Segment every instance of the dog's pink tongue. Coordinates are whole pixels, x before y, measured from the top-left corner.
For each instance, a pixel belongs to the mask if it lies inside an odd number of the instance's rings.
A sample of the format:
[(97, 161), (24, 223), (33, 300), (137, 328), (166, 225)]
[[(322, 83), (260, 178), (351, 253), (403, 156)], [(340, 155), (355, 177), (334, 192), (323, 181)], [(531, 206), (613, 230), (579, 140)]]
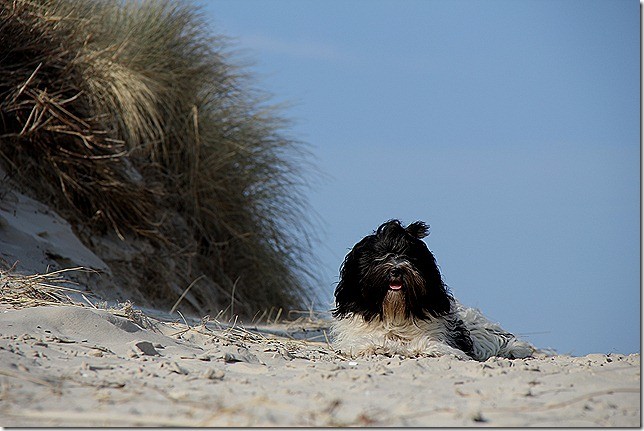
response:
[(392, 282), (394, 283), (390, 283), (389, 288), (392, 290), (400, 290), (402, 287), (402, 283), (398, 282)]

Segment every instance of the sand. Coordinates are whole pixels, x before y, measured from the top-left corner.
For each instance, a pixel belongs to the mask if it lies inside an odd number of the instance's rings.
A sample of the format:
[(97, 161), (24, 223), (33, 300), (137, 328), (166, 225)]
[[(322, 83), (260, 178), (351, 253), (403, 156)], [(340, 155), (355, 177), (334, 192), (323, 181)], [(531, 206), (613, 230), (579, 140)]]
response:
[(556, 356), (516, 360), (493, 358), (485, 362), (460, 360), (452, 357), (426, 358), (377, 357), (353, 359), (339, 357), (324, 341), (294, 339), (283, 336), (319, 338), (324, 331), (323, 322), (302, 321), (298, 324), (232, 328), (215, 322), (166, 322), (151, 318), (147, 320), (154, 328), (145, 329), (130, 319), (104, 310), (75, 306), (50, 306), (15, 309), (0, 305), (0, 417), (2, 426), (374, 426), (640, 426), (640, 355), (595, 354), (582, 357)]
[[(244, 326), (238, 322), (183, 318), (176, 314), (118, 303), (130, 298), (126, 287), (114, 285), (109, 266), (80, 242), (67, 222), (48, 207), (11, 188), (0, 182), (0, 426), (114, 426), (210, 426), (421, 426), (603, 426), (640, 427), (640, 355), (596, 354), (580, 357), (560, 355), (518, 360), (493, 358), (483, 363), (447, 357), (431, 358), (374, 357), (357, 359), (345, 358), (335, 353), (326, 340), (329, 321), (315, 315), (280, 324)], [(92, 272), (69, 271), (77, 284), (70, 286), (81, 292), (46, 290), (34, 293), (29, 283), (20, 285), (7, 274), (28, 275), (75, 267), (90, 268)], [(128, 251), (110, 245), (116, 259), (127, 259)], [(31, 279), (30, 283), (46, 282), (50, 279)]]

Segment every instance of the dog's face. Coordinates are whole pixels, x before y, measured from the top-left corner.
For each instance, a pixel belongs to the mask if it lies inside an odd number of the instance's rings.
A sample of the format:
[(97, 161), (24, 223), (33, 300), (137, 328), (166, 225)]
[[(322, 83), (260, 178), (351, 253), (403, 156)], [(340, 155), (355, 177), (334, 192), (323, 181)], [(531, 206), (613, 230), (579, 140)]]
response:
[(425, 319), (431, 316), (438, 317), (450, 312), (452, 298), (443, 282), (433, 255), (422, 240), (428, 234), (429, 228), (424, 222), (415, 222), (405, 228), (398, 220), (391, 220), (381, 225), (373, 234), (366, 237), (356, 244), (346, 257), (340, 270), (340, 281), (335, 291), (336, 307), (333, 311), (333, 316), (341, 318), (351, 313), (362, 315), (367, 321), (377, 317), (391, 321), (413, 318)]

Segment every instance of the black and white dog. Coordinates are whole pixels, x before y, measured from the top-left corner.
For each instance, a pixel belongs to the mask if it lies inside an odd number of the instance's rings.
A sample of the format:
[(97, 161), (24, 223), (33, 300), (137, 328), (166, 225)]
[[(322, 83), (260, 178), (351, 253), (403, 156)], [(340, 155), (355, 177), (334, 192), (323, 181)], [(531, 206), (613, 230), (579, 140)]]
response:
[(335, 291), (336, 307), (333, 311), (334, 321), (331, 331), (336, 349), (351, 356), (376, 354), (414, 356), (437, 356), (452, 354), (463, 359), (472, 358), (483, 362), (494, 355), (509, 358), (522, 358), (530, 356), (537, 351), (532, 345), (517, 338), (483, 316), (480, 311), (463, 306), (453, 298), (443, 281), (434, 257), (422, 239), (429, 234), (429, 227), (420, 220), (405, 227), (397, 220), (391, 220), (381, 225), (373, 234), (366, 237), (356, 244), (346, 257), (340, 271), (340, 280)]

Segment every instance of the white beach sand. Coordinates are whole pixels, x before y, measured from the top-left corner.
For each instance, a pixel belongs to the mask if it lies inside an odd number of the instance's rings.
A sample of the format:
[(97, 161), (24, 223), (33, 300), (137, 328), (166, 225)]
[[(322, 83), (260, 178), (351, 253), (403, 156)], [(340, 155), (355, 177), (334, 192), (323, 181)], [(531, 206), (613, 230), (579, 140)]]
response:
[[(485, 362), (464, 361), (449, 357), (412, 359), (380, 357), (352, 360), (339, 357), (323, 342), (290, 340), (253, 331), (218, 328), (216, 324), (198, 325), (189, 330), (183, 323), (157, 323), (157, 331), (143, 329), (129, 319), (88, 307), (52, 306), (18, 309), (0, 308), (0, 419), (3, 426), (410, 426), (640, 426), (640, 355), (595, 354), (582, 357), (557, 356), (522, 360), (492, 359)], [(299, 328), (276, 325), (273, 330), (288, 329), (292, 334)]]
[[(178, 426), (584, 426), (640, 427), (640, 355), (595, 354), (582, 357), (556, 356), (517, 360), (494, 358), (482, 363), (449, 357), (429, 358), (374, 357), (354, 360), (338, 356), (325, 341), (325, 321), (301, 318), (292, 323), (250, 328), (195, 320), (146, 309), (144, 315), (126, 306), (118, 312), (95, 309), (96, 295), (71, 295), (77, 304), (28, 307), (10, 299), (11, 283), (5, 274), (0, 283), (0, 426)], [(127, 298), (127, 291), (109, 285), (110, 267), (77, 240), (68, 224), (47, 207), (13, 190), (0, 190), (0, 265), (19, 273), (34, 274), (49, 270), (82, 266), (99, 271), (80, 280), (79, 290), (87, 289), (113, 302)]]

